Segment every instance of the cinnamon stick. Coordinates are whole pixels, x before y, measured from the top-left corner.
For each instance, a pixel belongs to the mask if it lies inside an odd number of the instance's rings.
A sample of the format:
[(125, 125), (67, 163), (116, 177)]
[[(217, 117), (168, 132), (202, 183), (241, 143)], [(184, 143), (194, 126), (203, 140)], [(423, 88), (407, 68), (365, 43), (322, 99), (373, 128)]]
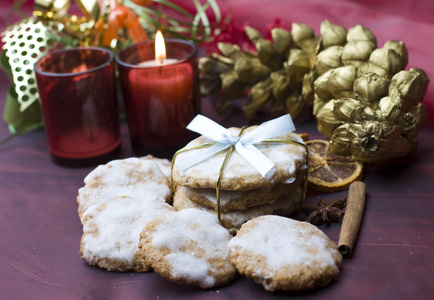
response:
[(338, 243), (338, 248), (343, 257), (348, 257), (352, 254), (361, 224), (363, 216), (365, 204), (366, 186), (362, 181), (356, 181), (351, 184), (349, 188), (346, 207)]

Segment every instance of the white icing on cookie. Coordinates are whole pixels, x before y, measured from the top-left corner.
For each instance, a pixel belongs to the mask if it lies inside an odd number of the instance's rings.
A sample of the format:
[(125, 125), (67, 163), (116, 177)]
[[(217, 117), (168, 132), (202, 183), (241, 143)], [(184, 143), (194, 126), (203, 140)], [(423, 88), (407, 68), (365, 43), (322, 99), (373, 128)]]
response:
[(151, 160), (157, 163), (160, 169), (166, 177), (170, 180), (171, 172), (171, 163), (168, 159), (162, 158), (158, 158), (149, 154), (147, 155), (139, 158), (142, 159), (147, 160)]
[(112, 271), (128, 271), (132, 270), (141, 271), (146, 271), (150, 269), (137, 262), (138, 251), (139, 253), (138, 244), (141, 231), (146, 224), (153, 219), (167, 212), (174, 211), (173, 207), (149, 193), (148, 197), (144, 196), (138, 197), (115, 197), (103, 203), (94, 205), (87, 209), (82, 218), (83, 226), (83, 235), (81, 243), (81, 251), (82, 259), (93, 265), (97, 265), (102, 268)]
[(262, 285), (267, 291), (284, 290), (299, 290), (312, 289), (329, 284), (334, 279), (338, 277), (342, 258), (335, 243), (328, 238), (323, 232), (316, 227), (308, 223), (293, 220), (288, 218), (268, 215), (251, 220), (245, 223), (229, 243), (230, 259), (240, 273), (254, 279), (254, 281)]
[[(280, 182), (290, 182), (294, 180), (297, 170), (302, 169), (305, 164), (306, 152), (303, 146), (290, 143), (278, 142), (269, 143), (261, 142), (254, 146), (273, 162), (275, 166), (275, 172), (271, 173), (269, 177), (265, 178), (236, 151), (233, 152), (226, 165), (220, 183), (221, 189), (240, 190), (244, 190), (274, 185)], [(201, 154), (207, 148), (198, 148), (200, 149), (189, 150), (181, 153), (176, 156), (174, 164), (173, 175), (176, 183), (180, 185), (197, 188), (211, 188), (216, 186), (218, 176), (224, 160), (227, 150), (218, 153), (208, 159), (201, 162), (187, 169), (183, 169), (183, 165)], [(211, 142), (208, 138), (202, 136), (188, 143), (185, 148), (192, 147)], [(302, 139), (296, 134), (290, 133), (278, 138), (293, 140), (300, 143), (304, 143)], [(234, 135), (238, 135), (239, 129), (235, 128), (227, 129)], [(257, 128), (253, 126), (248, 128), (244, 131), (243, 135)]]
[(142, 231), (140, 245), (142, 255), (149, 264), (153, 267), (156, 272), (172, 281), (198, 286), (202, 288), (209, 288), (219, 285), (226, 284), (233, 279), (236, 273), (235, 268), (230, 264), (228, 254), (228, 243), (232, 237), (228, 231), (219, 224), (217, 217), (209, 213), (192, 208), (177, 212), (165, 214), (149, 223)]
[[(246, 210), (235, 210), (225, 211), (221, 213), (221, 222), (224, 227), (228, 229), (238, 229), (244, 223), (249, 220), (265, 215), (273, 214), (280, 215), (288, 215), (296, 211), (302, 202), (302, 192), (299, 187), (297, 190), (271, 204), (265, 204), (252, 207)], [(179, 210), (190, 208), (196, 208), (217, 215), (217, 211), (215, 209), (204, 206), (189, 200), (185, 193), (185, 187), (178, 187), (173, 204), (176, 209)]]
[(151, 196), (162, 201), (171, 201), (171, 193), (167, 176), (160, 170), (159, 166), (155, 161), (147, 159), (131, 158), (115, 160), (104, 165), (100, 165), (88, 174), (84, 180), (85, 186), (79, 189), (78, 194), (77, 201), (79, 205), (78, 210), (80, 218), (86, 210), (93, 205), (102, 203), (114, 197), (130, 197), (135, 198), (143, 196), (149, 197)]
[(266, 216), (262, 221), (257, 223), (254, 230), (250, 231), (248, 236), (243, 236), (235, 238), (231, 241), (229, 247), (241, 247), (246, 250), (250, 251), (267, 258), (267, 266), (275, 270), (287, 264), (295, 265), (300, 264), (311, 265), (314, 261), (320, 263), (321, 265), (334, 264), (334, 261), (327, 248), (328, 239), (319, 229), (315, 235), (311, 231), (306, 232), (298, 226), (299, 222), (292, 219), (276, 216)]

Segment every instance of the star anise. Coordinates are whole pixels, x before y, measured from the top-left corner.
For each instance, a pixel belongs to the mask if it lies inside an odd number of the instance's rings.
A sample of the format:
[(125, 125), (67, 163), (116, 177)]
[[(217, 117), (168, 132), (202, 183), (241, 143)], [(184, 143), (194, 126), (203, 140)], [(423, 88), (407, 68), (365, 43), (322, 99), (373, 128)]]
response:
[(325, 223), (328, 224), (331, 222), (340, 220), (344, 215), (344, 209), (346, 205), (346, 198), (338, 200), (331, 201), (327, 204), (323, 199), (319, 198), (318, 205), (306, 205), (305, 209), (310, 212), (310, 213), (305, 221), (315, 225), (320, 225)]

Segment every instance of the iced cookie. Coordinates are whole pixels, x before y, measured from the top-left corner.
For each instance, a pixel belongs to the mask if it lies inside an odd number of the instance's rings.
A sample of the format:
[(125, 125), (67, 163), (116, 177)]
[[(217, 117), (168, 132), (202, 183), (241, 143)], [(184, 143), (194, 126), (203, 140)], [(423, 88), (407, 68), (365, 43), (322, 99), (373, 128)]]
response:
[(140, 158), (140, 159), (151, 160), (157, 163), (160, 169), (166, 177), (170, 180), (171, 172), (171, 162), (167, 159), (163, 158), (159, 158), (155, 157), (152, 155), (148, 154), (148, 155), (141, 157)]
[[(243, 191), (236, 191), (220, 190), (220, 207), (222, 211), (237, 210), (246, 210), (251, 207), (266, 204), (271, 204), (294, 191), (299, 187), (303, 177), (302, 175), (297, 175), (297, 179), (292, 183), (288, 184), (284, 183), (280, 183), (275, 186)], [(216, 189), (204, 189), (183, 187), (183, 192), (190, 200), (213, 209), (217, 208), (217, 204)]]
[(322, 231), (309, 223), (297, 221), (285, 217), (275, 216), (263, 216), (246, 222), (229, 243), (230, 260), (236, 267), (240, 274), (253, 278), (255, 282), (262, 285), (267, 291), (284, 290), (299, 290), (312, 289), (327, 285), (339, 275), (342, 257), (335, 243), (328, 238)]
[(236, 270), (229, 261), (228, 252), (228, 243), (231, 237), (227, 230), (220, 225), (216, 216), (196, 209), (186, 209), (181, 211), (168, 213), (157, 218), (147, 224), (141, 233), (139, 246), (141, 255), (145, 262), (153, 268), (156, 273), (171, 281), (183, 284), (195, 286), (205, 289), (225, 285), (231, 282), (236, 274)]
[(151, 194), (162, 201), (171, 202), (171, 192), (168, 178), (160, 169), (158, 163), (151, 159), (127, 158), (128, 159), (115, 160), (103, 165), (98, 166), (85, 177), (84, 181), (85, 185), (79, 189), (77, 199), (78, 205), (78, 213), (81, 219), (84, 212), (93, 205), (102, 203), (114, 197), (131, 197), (136, 198), (144, 195)]
[(80, 247), (81, 258), (91, 265), (95, 265), (110, 271), (131, 271), (142, 272), (149, 271), (151, 268), (143, 262), (139, 253), (138, 245), (141, 231), (148, 222), (164, 213), (174, 211), (173, 207), (163, 201), (157, 199), (152, 195), (147, 196), (133, 197), (128, 196), (120, 197), (115, 197), (97, 205), (90, 206), (84, 213), (82, 218), (83, 232)]
[[(289, 183), (294, 181), (296, 176), (297, 171), (305, 168), (305, 161), (307, 153), (304, 147), (293, 143), (277, 142), (262, 142), (254, 145), (255, 147), (271, 160), (275, 166), (275, 171), (264, 177), (239, 154), (235, 150), (232, 154), (224, 170), (220, 183), (221, 190), (246, 190), (273, 186), (279, 183)], [(173, 178), (176, 184), (179, 185), (194, 188), (215, 188), (217, 183), (218, 176), (227, 151), (221, 151), (206, 160), (199, 163), (188, 168), (185, 168), (186, 164), (195, 159), (206, 148), (200, 148), (179, 153), (174, 159)], [(189, 148), (195, 146), (213, 142), (207, 138), (202, 136), (187, 144), (185, 148)], [(302, 139), (295, 133), (289, 133), (277, 138), (280, 139), (291, 140), (303, 143)], [(236, 128), (228, 128), (232, 135), (238, 136), (240, 129)], [(258, 126), (252, 126), (247, 128), (243, 131), (243, 135), (247, 134)]]
[[(297, 190), (291, 193), (271, 204), (265, 204), (252, 207), (246, 210), (234, 210), (221, 212), (221, 223), (223, 227), (233, 230), (239, 229), (241, 225), (247, 221), (260, 216), (272, 214), (277, 215), (288, 216), (297, 210), (300, 206), (302, 202), (302, 193), (300, 187)], [(217, 215), (217, 211), (215, 209), (207, 207), (190, 200), (188, 196), (185, 192), (188, 189), (184, 187), (178, 187), (174, 195), (173, 206), (178, 210), (189, 208), (195, 208), (206, 211), (215, 215)]]

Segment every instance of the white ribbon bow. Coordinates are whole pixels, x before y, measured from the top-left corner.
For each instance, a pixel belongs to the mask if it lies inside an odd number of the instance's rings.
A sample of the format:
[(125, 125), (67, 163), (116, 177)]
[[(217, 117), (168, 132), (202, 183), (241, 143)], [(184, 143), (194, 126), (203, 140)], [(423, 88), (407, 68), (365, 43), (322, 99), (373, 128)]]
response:
[(263, 123), (254, 130), (247, 134), (240, 137), (232, 135), (229, 130), (208, 118), (202, 115), (197, 115), (190, 123), (187, 127), (187, 129), (201, 134), (217, 143), (201, 152), (192, 159), (184, 164), (182, 169), (185, 170), (203, 161), (217, 153), (234, 145), (237, 152), (264, 177), (274, 168), (274, 163), (253, 145), (268, 139), (274, 138), (296, 130), (290, 115), (287, 114), (280, 117)]

